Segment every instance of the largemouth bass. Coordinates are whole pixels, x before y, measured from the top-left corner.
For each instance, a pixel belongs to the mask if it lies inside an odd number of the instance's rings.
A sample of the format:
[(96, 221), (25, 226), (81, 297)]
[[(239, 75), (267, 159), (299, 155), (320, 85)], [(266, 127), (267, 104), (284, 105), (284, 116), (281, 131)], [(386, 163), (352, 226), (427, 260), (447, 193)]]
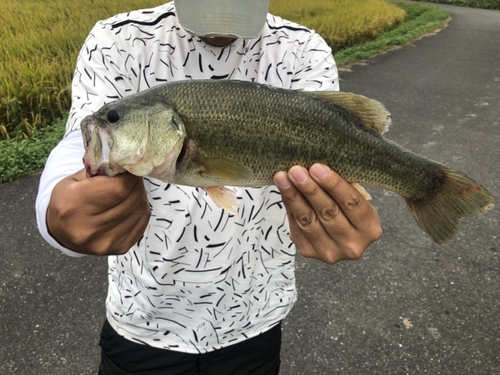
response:
[(418, 155), (382, 136), (390, 125), (390, 114), (380, 102), (355, 94), (340, 92), (311, 92), (288, 90), (250, 82), (201, 80), (167, 83), (109, 103), (82, 121), (81, 127), (86, 150), (84, 160), (88, 175), (104, 174), (110, 176), (127, 171), (138, 176), (150, 176), (170, 183), (204, 188), (215, 203), (235, 214), (238, 205), (233, 191), (225, 186), (245, 187), (271, 185), (276, 172), (298, 164), (307, 168), (316, 162), (326, 164), (349, 182), (370, 185), (389, 190), (401, 195), (421, 228), (436, 242), (442, 244), (454, 237), (460, 219), (487, 211), (493, 207), (495, 199), (486, 189), (464, 174)]

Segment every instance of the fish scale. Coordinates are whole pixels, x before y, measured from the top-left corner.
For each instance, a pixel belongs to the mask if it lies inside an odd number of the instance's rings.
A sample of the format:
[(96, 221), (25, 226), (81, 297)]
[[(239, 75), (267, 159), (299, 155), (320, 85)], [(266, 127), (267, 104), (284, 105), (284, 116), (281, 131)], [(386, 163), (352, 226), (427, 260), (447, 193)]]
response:
[[(224, 81), (225, 85), (212, 85), (196, 81), (192, 84), (172, 84), (159, 95), (176, 104), (174, 109), (183, 119), (187, 132), (196, 142), (201, 154), (209, 158), (230, 158), (241, 162), (254, 171), (254, 178), (246, 182), (246, 186), (271, 184), (273, 174), (279, 170), (287, 170), (293, 165), (298, 164), (308, 167), (316, 162), (327, 164), (348, 180), (388, 188), (401, 195), (408, 197), (434, 186), (431, 175), (438, 168), (424, 159), (401, 148), (383, 138), (372, 129), (364, 127), (359, 121), (340, 110), (336, 105), (317, 98), (305, 92), (255, 86), (245, 82), (236, 84), (232, 81)], [(420, 170), (418, 186), (406, 176)], [(386, 170), (395, 168), (397, 173), (387, 174)], [(423, 171), (423, 166), (431, 170)], [(199, 102), (195, 107), (192, 102)]]

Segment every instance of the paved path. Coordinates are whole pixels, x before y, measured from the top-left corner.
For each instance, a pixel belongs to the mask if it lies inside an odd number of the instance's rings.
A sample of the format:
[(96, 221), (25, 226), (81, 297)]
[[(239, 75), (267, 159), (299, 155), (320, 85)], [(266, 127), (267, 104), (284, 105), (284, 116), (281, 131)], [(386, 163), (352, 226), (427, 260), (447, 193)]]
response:
[[(456, 239), (444, 247), (435, 245), (420, 231), (399, 197), (371, 188), (385, 231), (383, 238), (369, 249), (362, 260), (328, 267), (315, 261), (299, 259), (297, 266), (299, 300), (292, 314), (285, 322), (282, 375), (462, 374), (500, 374), (500, 254), (499, 235), (500, 209), (464, 222)], [(381, 100), (393, 114), (393, 125), (387, 137), (415, 151), (463, 171), (479, 181), (500, 198), (500, 12), (442, 6), (454, 17), (449, 27), (437, 35), (420, 40), (413, 45), (372, 59), (366, 65), (353, 67), (352, 72), (341, 72), (342, 90), (356, 92)], [(96, 342), (104, 314), (104, 302), (106, 291), (106, 265), (104, 259), (94, 258), (73, 259), (62, 255), (48, 247), (40, 238), (35, 226), (33, 207), (39, 176), (32, 176), (0, 187), (0, 374), (72, 375), (95, 374), (99, 352)]]

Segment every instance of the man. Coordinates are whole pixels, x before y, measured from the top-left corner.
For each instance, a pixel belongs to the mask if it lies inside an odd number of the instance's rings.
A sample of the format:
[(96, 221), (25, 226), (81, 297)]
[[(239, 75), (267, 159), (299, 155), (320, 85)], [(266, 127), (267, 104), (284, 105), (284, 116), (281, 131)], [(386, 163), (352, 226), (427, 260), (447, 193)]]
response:
[(258, 82), (293, 89), (316, 90), (338, 90), (338, 75), (331, 51), (322, 38), (311, 30), (267, 13), (269, 0), (177, 0), (156, 8), (122, 14), (97, 23), (89, 35), (79, 55), (73, 81), (73, 102), (65, 137), (52, 152), (41, 179), (37, 207), (38, 225), (43, 236), (50, 244), (69, 255), (93, 254), (109, 256), (109, 289), (106, 304), (108, 316), (101, 335), (102, 359), (99, 374), (275, 374), (279, 373), (280, 325), (295, 301), (294, 260), (296, 248), (304, 255), (332, 264), (341, 260), (359, 258), (369, 244), (379, 238), (381, 231), (377, 213), (349, 184), (325, 166), (315, 165), (308, 170), (298, 166), (275, 175), (276, 186), (257, 188), (236, 188), (241, 214), (234, 216), (219, 208), (198, 189), (168, 184), (149, 178), (139, 178), (127, 173), (111, 178), (100, 176), (87, 178), (81, 160), (84, 151), (79, 127), (80, 121), (105, 103), (168, 81), (199, 79), (234, 79)]

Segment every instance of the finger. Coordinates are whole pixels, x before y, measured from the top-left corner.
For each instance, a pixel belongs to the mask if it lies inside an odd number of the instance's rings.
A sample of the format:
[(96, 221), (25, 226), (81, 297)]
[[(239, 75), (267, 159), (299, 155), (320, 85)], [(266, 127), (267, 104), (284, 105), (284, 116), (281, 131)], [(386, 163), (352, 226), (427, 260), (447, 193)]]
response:
[[(350, 225), (343, 212), (337, 203), (327, 191), (313, 179), (309, 177), (309, 173), (305, 168), (297, 167), (292, 167), (289, 172), (295, 185), (305, 197), (315, 211), (317, 216), (322, 223), (328, 225), (329, 228), (338, 231), (345, 231)], [(320, 170), (315, 172), (321, 176), (318, 178), (325, 178), (326, 170)]]
[(137, 242), (144, 233), (151, 214), (150, 207), (142, 178), (127, 174), (110, 178), (102, 176), (87, 178), (85, 172), (80, 171), (60, 181), (53, 190), (47, 214), (47, 223), (49, 231), (63, 246), (78, 252), (89, 254), (122, 254), (129, 250), (132, 245)]
[(118, 224), (107, 231), (105, 236), (101, 233), (97, 233), (87, 246), (93, 249), (93, 254), (110, 255), (119, 255), (124, 254), (130, 250), (140, 239), (144, 234), (149, 221), (149, 215), (143, 215), (133, 214), (128, 217)]
[(310, 175), (333, 199), (338, 205), (340, 210), (352, 226), (357, 229), (363, 229), (367, 225), (366, 218), (376, 216), (376, 212), (372, 205), (348, 182), (341, 177), (335, 172), (326, 166), (321, 164), (314, 164), (310, 169)]
[(117, 200), (117, 204), (113, 206), (104, 207), (100, 212), (95, 215), (101, 226), (101, 232), (105, 232), (114, 228), (119, 228), (124, 227), (129, 229), (133, 227), (129, 223), (144, 217), (148, 219), (151, 213), (149, 204), (144, 186), (143, 180), (140, 178), (135, 181), (132, 190), (124, 189), (119, 195), (109, 196)]
[(312, 245), (304, 233), (300, 228), (292, 215), (288, 215), (289, 226), (290, 232), (290, 239), (294, 244), (298, 252), (302, 255), (306, 257), (313, 257), (316, 253)]
[(309, 232), (319, 230), (320, 224), (317, 219), (314, 209), (306, 198), (297, 187), (298, 183), (296, 181), (297, 179), (302, 180), (302, 167), (293, 167), (291, 168), (297, 170), (297, 176), (293, 177), (290, 171), (288, 175), (284, 172), (278, 172), (275, 176), (275, 182), (281, 193), (283, 202), (286, 208), (288, 216), (293, 218), (300, 228)]
[[(330, 237), (332, 242), (336, 243), (352, 236), (355, 230), (348, 218), (344, 214), (343, 210), (337, 203), (316, 181), (309, 177), (308, 171), (304, 168), (296, 166), (291, 168), (289, 172), (290, 178), (294, 184), (311, 206), (313, 210), (309, 215), (314, 215), (323, 230), (319, 232), (322, 236), (324, 230)], [(325, 240), (318, 236), (318, 232), (313, 232), (305, 234), (314, 245), (324, 245)], [(308, 228), (304, 227), (304, 229), (309, 231)]]
[[(278, 172), (275, 176), (274, 181), (281, 193), (283, 202), (285, 206), (289, 220), (290, 230), (290, 236), (292, 240), (304, 256), (311, 256), (315, 253), (314, 248), (328, 248), (333, 246), (333, 241), (321, 223), (318, 219), (315, 211), (309, 202), (294, 184), (290, 178), (294, 179), (291, 175), (284, 172)], [(296, 169), (302, 167), (293, 167)], [(310, 181), (315, 185), (314, 181)]]
[[(324, 238), (316, 232), (305, 233), (307, 238), (321, 256), (322, 260), (330, 264), (345, 259), (359, 259), (368, 244), (381, 237), (381, 229), (376, 211), (351, 184), (347, 182), (327, 167), (320, 164), (316, 164), (309, 169), (313, 178), (309, 178), (308, 170), (298, 167), (294, 167), (289, 170), (290, 179), (306, 198), (315, 211), (322, 228), (328, 233), (329, 237)], [(335, 189), (342, 189), (338, 194), (330, 194), (332, 189), (335, 193)], [(357, 208), (357, 214), (350, 212), (355, 211), (353, 207)], [(327, 183), (319, 185), (324, 179)]]
[(74, 195), (83, 198), (82, 204), (86, 205), (86, 209), (91, 210), (96, 214), (100, 213), (121, 204), (128, 197), (139, 182), (142, 182), (142, 178), (133, 175), (127, 172), (112, 177), (100, 176), (87, 177), (84, 168), (71, 176), (71, 180), (79, 182), (68, 187), (75, 190)]

